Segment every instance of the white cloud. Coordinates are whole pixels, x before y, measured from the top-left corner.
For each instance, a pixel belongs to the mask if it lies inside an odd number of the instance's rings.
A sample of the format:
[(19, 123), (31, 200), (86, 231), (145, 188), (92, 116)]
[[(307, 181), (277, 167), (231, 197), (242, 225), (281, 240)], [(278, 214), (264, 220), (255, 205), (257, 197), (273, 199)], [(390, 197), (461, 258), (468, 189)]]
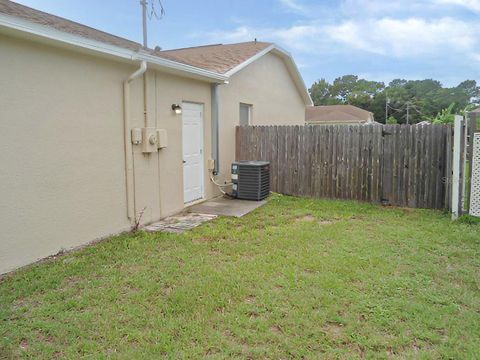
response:
[(389, 17), (375, 20), (359, 21), (345, 21), (339, 25), (327, 26), (325, 30), (329, 37), (354, 49), (402, 58), (412, 57), (422, 55), (432, 55), (445, 56), (452, 52), (471, 52), (480, 44), (477, 34), (480, 29), (479, 25), (468, 24), (460, 20), (449, 18), (443, 18), (429, 21), (421, 18), (393, 19)]
[(289, 49), (306, 53), (343, 52), (351, 53), (358, 51), (397, 58), (413, 58), (424, 56), (440, 56), (447, 57), (453, 54), (459, 54), (467, 56), (473, 54), (480, 45), (478, 34), (480, 30), (480, 24), (476, 25), (447, 17), (434, 20), (428, 20), (413, 17), (404, 19), (385, 18), (361, 20), (349, 20), (333, 25), (326, 25), (316, 22), (311, 22), (284, 28), (253, 28), (245, 26), (241, 26), (231, 31), (214, 32), (206, 34), (213, 42), (222, 41), (227, 42), (250, 41), (256, 38), (263, 41), (273, 41)]
[(480, 0), (434, 0), (434, 2), (440, 5), (454, 5), (458, 6), (463, 7), (471, 11), (478, 12), (480, 12)]
[(306, 9), (305, 7), (296, 0), (279, 0), (282, 5), (286, 8), (292, 11), (300, 13), (304, 13)]

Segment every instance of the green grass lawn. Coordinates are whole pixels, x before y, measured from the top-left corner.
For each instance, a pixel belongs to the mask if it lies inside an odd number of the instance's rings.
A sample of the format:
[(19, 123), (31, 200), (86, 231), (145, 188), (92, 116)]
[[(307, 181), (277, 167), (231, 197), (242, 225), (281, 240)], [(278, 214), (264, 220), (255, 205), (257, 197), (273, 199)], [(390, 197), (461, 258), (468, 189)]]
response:
[(442, 358), (469, 359), (480, 358), (480, 226), (452, 223), (447, 215), (436, 211), (381, 207), (363, 203), (304, 199), (275, 195), (267, 205), (240, 219), (220, 218), (185, 234), (125, 234), (8, 276), (0, 284), (0, 357), (51, 358), (229, 358)]

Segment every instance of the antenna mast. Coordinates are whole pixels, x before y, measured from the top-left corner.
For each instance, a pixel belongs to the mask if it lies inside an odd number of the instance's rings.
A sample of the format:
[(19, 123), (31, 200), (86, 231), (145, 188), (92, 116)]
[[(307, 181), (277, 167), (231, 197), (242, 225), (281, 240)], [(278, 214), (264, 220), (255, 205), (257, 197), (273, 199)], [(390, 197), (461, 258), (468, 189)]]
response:
[(147, 31), (147, 1), (145, 0), (141, 0), (140, 3), (142, 7), (142, 11), (143, 29), (143, 44), (144, 48), (148, 48)]
[[(160, 12), (158, 13), (155, 7), (156, 0), (139, 0), (142, 7), (143, 34), (143, 44), (144, 48), (148, 48), (148, 40), (147, 21), (153, 17), (157, 19), (161, 19), (165, 15), (165, 11), (162, 4), (161, 0), (158, 0), (158, 5), (160, 8)], [(150, 10), (150, 14), (148, 14), (147, 9), (148, 4), (151, 8)]]

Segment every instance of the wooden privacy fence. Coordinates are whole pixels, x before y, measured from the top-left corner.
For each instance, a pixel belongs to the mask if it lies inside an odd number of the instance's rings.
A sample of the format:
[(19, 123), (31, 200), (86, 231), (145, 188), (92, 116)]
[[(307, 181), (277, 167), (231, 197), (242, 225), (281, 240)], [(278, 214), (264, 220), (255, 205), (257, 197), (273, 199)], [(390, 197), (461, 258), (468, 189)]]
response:
[(283, 194), (316, 197), (351, 199), (402, 206), (439, 209), (448, 207), (450, 193), (452, 130), (450, 126), (442, 125), (369, 125), (365, 126), (353, 125), (316, 125), (312, 126), (242, 126), (236, 128), (236, 160), (267, 160), (271, 162), (272, 190)]

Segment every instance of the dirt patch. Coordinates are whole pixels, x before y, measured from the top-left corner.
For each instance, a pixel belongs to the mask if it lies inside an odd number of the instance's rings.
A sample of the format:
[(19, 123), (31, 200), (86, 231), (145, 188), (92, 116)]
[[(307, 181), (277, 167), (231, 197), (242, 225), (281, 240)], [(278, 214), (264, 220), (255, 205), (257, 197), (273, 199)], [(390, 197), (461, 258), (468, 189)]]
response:
[(247, 296), (244, 300), (244, 302), (248, 304), (252, 304), (255, 303), (256, 299), (256, 296), (252, 295)]
[(322, 328), (325, 333), (330, 337), (334, 339), (338, 339), (342, 337), (343, 336), (344, 328), (342, 324), (327, 322)]
[(251, 253), (247, 253), (247, 254), (241, 256), (242, 260), (250, 261), (256, 258), (256, 254)]
[(173, 292), (174, 288), (170, 286), (165, 286), (163, 289), (163, 294), (168, 296), (169, 295)]
[(214, 240), (210, 237), (200, 237), (198, 238), (193, 238), (192, 241), (195, 244), (201, 244), (211, 242)]
[(328, 220), (321, 220), (317, 223), (320, 225), (327, 225), (332, 224), (336, 221)]
[(234, 337), (234, 335), (232, 331), (228, 329), (226, 329), (223, 333), (224, 336), (227, 337)]
[(279, 284), (275, 284), (273, 287), (273, 290), (277, 292), (280, 292), (284, 290), (284, 286), (283, 286)]
[(220, 255), (221, 252), (218, 250), (216, 249), (212, 249), (208, 251), (209, 255), (213, 256), (217, 256)]
[(33, 309), (39, 306), (40, 304), (40, 302), (24, 298), (17, 298), (13, 303), (13, 309), (15, 309), (28, 308), (28, 312), (32, 309)]
[(284, 333), (283, 329), (279, 325), (275, 325), (270, 328), (270, 329), (273, 333), (281, 335), (285, 334)]
[(55, 338), (51, 335), (46, 335), (41, 331), (37, 331), (37, 333), (36, 333), (38, 341), (40, 341), (45, 342), (50, 344), (54, 343)]
[(71, 277), (67, 277), (64, 281), (64, 285), (63, 287), (71, 288), (73, 287), (77, 287), (77, 286), (83, 279), (79, 277), (75, 276), (69, 276)]
[(255, 319), (259, 317), (260, 317), (260, 313), (259, 313), (255, 311), (249, 311), (251, 312), (247, 312), (247, 316), (248, 315), (250, 319)]
[(29, 344), (27, 340), (26, 339), (22, 339), (19, 345), (20, 349), (24, 351), (29, 349)]
[(310, 214), (304, 216), (296, 218), (296, 222), (312, 222), (316, 220), (316, 217)]

